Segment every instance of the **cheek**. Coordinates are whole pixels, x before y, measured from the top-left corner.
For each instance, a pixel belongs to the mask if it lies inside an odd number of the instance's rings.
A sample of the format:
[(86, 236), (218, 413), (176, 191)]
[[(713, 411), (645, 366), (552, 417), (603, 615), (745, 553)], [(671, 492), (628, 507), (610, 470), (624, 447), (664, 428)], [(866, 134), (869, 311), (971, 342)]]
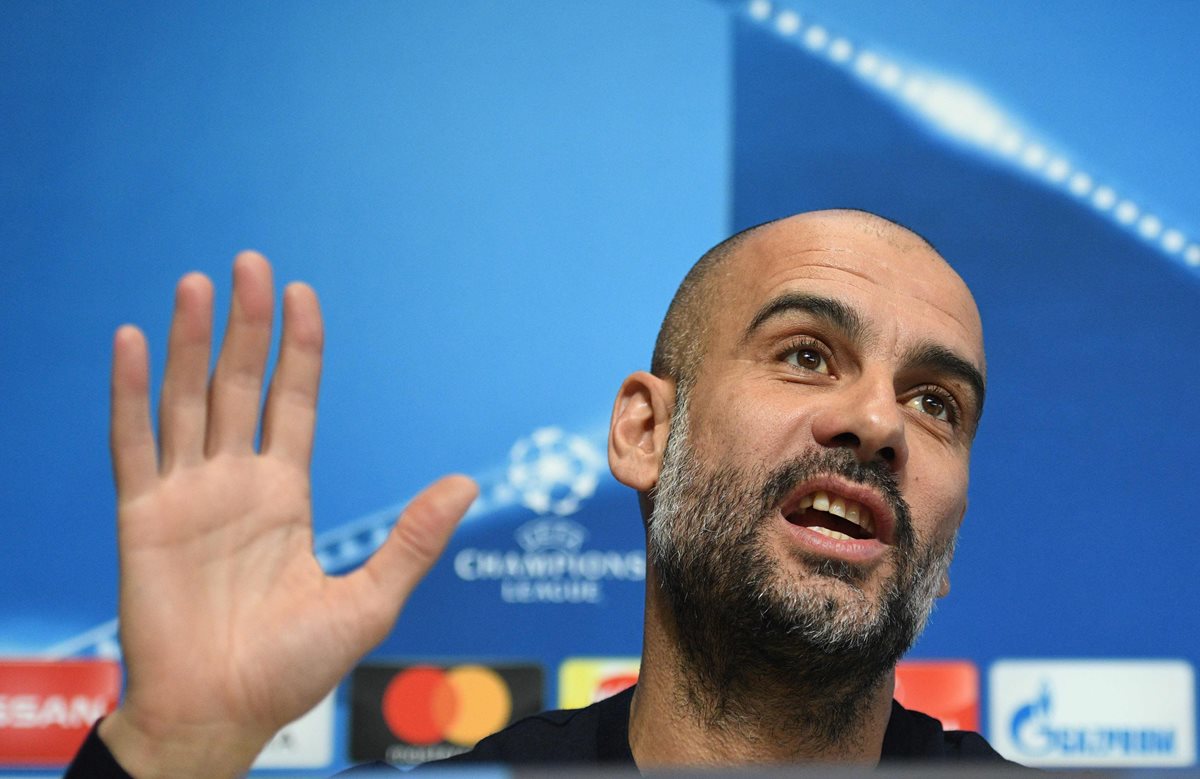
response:
[(934, 537), (948, 537), (957, 531), (966, 507), (967, 471), (965, 463), (940, 461), (935, 467), (920, 468), (920, 463), (909, 459), (910, 477), (904, 493), (922, 533)]
[(691, 417), (693, 439), (697, 447), (727, 462), (767, 464), (779, 462), (781, 458), (796, 456), (799, 442), (806, 441), (807, 417), (763, 394), (752, 396), (746, 393), (729, 393), (722, 397), (714, 393), (711, 401), (702, 408), (693, 405)]

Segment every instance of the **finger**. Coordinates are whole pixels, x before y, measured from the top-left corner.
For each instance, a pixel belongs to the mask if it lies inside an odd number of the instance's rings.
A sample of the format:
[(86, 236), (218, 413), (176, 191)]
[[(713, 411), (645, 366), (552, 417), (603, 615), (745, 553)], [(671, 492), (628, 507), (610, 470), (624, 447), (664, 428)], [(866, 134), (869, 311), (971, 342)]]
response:
[(195, 462), (203, 458), (207, 412), (206, 386), (208, 377), (212, 323), (213, 289), (208, 278), (197, 272), (182, 278), (177, 286), (174, 312), (170, 332), (167, 358), (159, 411), (160, 444), (162, 457), (161, 470), (167, 472), (175, 465)]
[(264, 413), (262, 451), (283, 458), (306, 470), (311, 458), (322, 357), (323, 331), (319, 305), (315, 292), (306, 284), (294, 283), (286, 288), (283, 297), (283, 331), (278, 362), (272, 379)]
[(205, 450), (208, 455), (223, 451), (239, 452), (252, 451), (258, 418), (264, 369), (270, 346), (272, 303), (271, 269), (266, 260), (256, 252), (241, 252), (235, 261), (233, 272), (233, 291), (227, 326), (219, 357), (209, 389), (208, 404), (208, 423)]
[(150, 419), (148, 349), (144, 335), (135, 326), (125, 325), (117, 330), (114, 337), (111, 383), (110, 440), (115, 480), (119, 502), (129, 501), (151, 488), (157, 481), (157, 459)]
[(442, 478), (418, 494), (404, 511), (383, 545), (360, 570), (348, 577), (358, 590), (355, 599), (364, 604), (375, 604), (382, 619), (389, 627), (404, 602), (441, 553), (458, 522), (478, 494), (478, 488), (474, 481), (460, 474)]

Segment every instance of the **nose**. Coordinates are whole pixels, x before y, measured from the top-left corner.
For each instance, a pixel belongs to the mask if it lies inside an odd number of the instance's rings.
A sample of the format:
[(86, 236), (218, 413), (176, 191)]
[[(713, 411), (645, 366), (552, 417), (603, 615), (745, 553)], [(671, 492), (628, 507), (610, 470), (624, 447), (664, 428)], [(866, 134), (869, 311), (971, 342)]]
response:
[(908, 455), (904, 417), (890, 379), (861, 376), (832, 392), (813, 418), (812, 431), (817, 443), (826, 447), (851, 449), (861, 462), (881, 461), (887, 464), (894, 473), (905, 467)]

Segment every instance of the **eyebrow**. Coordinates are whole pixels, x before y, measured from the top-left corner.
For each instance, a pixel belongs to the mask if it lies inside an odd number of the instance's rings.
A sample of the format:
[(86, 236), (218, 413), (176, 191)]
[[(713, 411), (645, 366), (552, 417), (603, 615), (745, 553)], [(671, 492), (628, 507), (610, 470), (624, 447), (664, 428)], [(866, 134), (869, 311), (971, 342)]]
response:
[[(797, 312), (816, 317), (839, 329), (853, 342), (862, 343), (870, 339), (871, 329), (858, 311), (837, 299), (802, 293), (787, 293), (771, 300), (758, 311), (744, 332), (741, 341), (746, 343), (759, 328), (774, 318)], [(922, 369), (953, 377), (965, 383), (971, 392), (975, 407), (975, 424), (981, 419), (986, 391), (986, 383), (981, 370), (970, 361), (941, 344), (926, 340), (916, 344), (905, 353), (902, 363), (907, 370)]]
[(986, 392), (986, 383), (982, 373), (974, 364), (942, 345), (931, 341), (924, 341), (915, 345), (906, 352), (901, 363), (908, 369), (926, 369), (956, 378), (967, 384), (972, 394), (975, 407), (975, 423), (981, 418)]
[(742, 337), (743, 344), (749, 340), (757, 330), (771, 319), (795, 312), (805, 313), (823, 320), (837, 328), (853, 341), (860, 342), (866, 340), (871, 330), (858, 312), (841, 301), (831, 298), (801, 293), (788, 293), (775, 298), (764, 305), (756, 314), (748, 326)]

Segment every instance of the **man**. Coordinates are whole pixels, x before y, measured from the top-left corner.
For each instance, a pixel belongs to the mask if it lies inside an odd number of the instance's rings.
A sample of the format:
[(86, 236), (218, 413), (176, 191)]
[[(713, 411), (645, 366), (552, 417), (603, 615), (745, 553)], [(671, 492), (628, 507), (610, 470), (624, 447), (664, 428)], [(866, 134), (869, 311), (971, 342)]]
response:
[[(643, 769), (684, 765), (774, 764), (801, 761), (876, 763), (885, 758), (1000, 759), (977, 734), (943, 733), (935, 721), (892, 703), (895, 664), (921, 631), (936, 595), (949, 591), (948, 568), (965, 508), (969, 453), (984, 400), (984, 357), (979, 316), (965, 284), (924, 239), (880, 217), (852, 210), (797, 215), (745, 231), (711, 250), (689, 273), (672, 302), (655, 347), (651, 371), (631, 374), (619, 389), (610, 427), (609, 462), (616, 479), (638, 491), (647, 525), (648, 572), (642, 672), (636, 690), (579, 712), (540, 715), (489, 738), (465, 758), (519, 762), (625, 762)], [(129, 672), (126, 698), (86, 744), (77, 765), (98, 765), (111, 757), (131, 776), (234, 776), (246, 769), (273, 732), (311, 707), (383, 636), (476, 493), (469, 479), (447, 476), (413, 500), (386, 543), (362, 569), (345, 578), (325, 577), (312, 557), (307, 478), (320, 362), (321, 322), (314, 292), (299, 283), (285, 289), (280, 355), (263, 414), (260, 452), (253, 443), (270, 332), (271, 270), (257, 254), (237, 259), (229, 326), (211, 383), (207, 378), (213, 289), (201, 275), (186, 276), (179, 284), (161, 400), (158, 449), (150, 426), (145, 339), (131, 326), (117, 331), (114, 350), (112, 444), (119, 502), (122, 642)]]

